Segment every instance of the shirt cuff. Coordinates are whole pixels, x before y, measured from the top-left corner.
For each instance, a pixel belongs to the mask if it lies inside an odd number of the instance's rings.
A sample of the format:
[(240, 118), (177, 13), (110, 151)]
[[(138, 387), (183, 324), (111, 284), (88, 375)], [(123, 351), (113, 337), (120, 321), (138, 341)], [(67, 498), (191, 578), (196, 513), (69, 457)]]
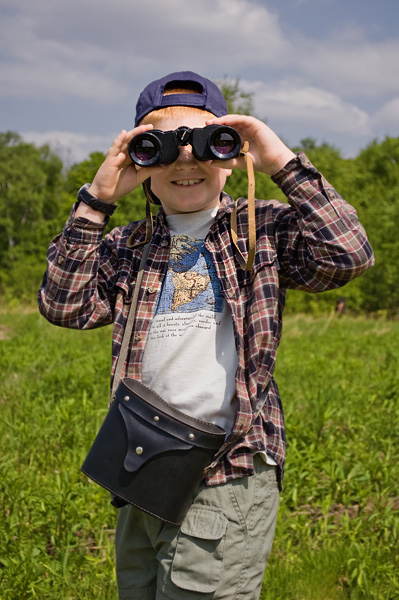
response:
[(272, 181), (277, 184), (287, 197), (288, 197), (294, 188), (308, 180), (312, 180), (321, 178), (321, 174), (314, 166), (303, 152), (298, 152), (296, 157), (292, 159), (281, 169), (278, 172), (271, 176)]
[(107, 216), (101, 224), (90, 220), (84, 217), (76, 217), (75, 215), (77, 207), (79, 203), (77, 201), (73, 206), (63, 232), (65, 240), (68, 243), (87, 245), (100, 243), (103, 237), (106, 228), (109, 222), (109, 217)]

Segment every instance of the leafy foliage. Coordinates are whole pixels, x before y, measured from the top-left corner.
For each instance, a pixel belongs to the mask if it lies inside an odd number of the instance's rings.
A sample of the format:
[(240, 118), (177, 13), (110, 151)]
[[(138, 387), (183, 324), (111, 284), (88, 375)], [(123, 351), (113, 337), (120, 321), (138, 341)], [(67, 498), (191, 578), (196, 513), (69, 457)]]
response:
[(287, 306), (288, 311), (317, 313), (332, 310), (339, 297), (345, 297), (347, 304), (352, 311), (380, 312), (382, 314), (397, 315), (399, 306), (399, 238), (396, 232), (399, 219), (399, 138), (387, 138), (381, 142), (374, 141), (354, 159), (344, 159), (338, 150), (325, 143), (319, 146), (311, 139), (302, 140), (301, 147), (315, 165), (335, 187), (346, 200), (356, 208), (360, 221), (365, 228), (374, 251), (376, 264), (372, 269), (340, 290), (311, 296), (289, 291)]
[(233, 79), (225, 77), (221, 80), (216, 82), (226, 101), (229, 113), (234, 114), (241, 114), (250, 115), (254, 114), (254, 105), (253, 94), (246, 92), (244, 92), (240, 86), (240, 82), (239, 78)]
[[(26, 298), (26, 279), (30, 290), (32, 280), (37, 283), (39, 265), (43, 260), (48, 242), (48, 227), (50, 223), (57, 227), (61, 226), (60, 211), (62, 204), (59, 200), (62, 164), (59, 158), (49, 150), (48, 145), (37, 148), (32, 144), (24, 143), (16, 133), (8, 132), (0, 135), (0, 265), (0, 288), (3, 292), (8, 288), (12, 296), (17, 292), (17, 277), (19, 286), (19, 295)], [(21, 266), (25, 262), (25, 275), (22, 277)]]
[[(45, 264), (45, 255), (49, 240), (61, 231), (80, 186), (93, 178), (104, 157), (102, 153), (92, 153), (89, 158), (63, 172), (61, 160), (45, 146), (39, 148), (25, 142), (14, 132), (0, 133), (0, 302), (7, 304), (16, 304), (21, 301), (34, 303), (36, 290), (40, 283)], [(349, 311), (356, 313), (364, 311), (392, 315), (397, 315), (399, 304), (399, 238), (396, 233), (399, 220), (399, 138), (387, 138), (381, 142), (374, 141), (354, 159), (344, 159), (338, 149), (326, 143), (319, 145), (310, 138), (303, 140), (300, 147), (315, 165), (345, 198), (355, 207), (366, 230), (375, 254), (376, 266), (360, 278), (350, 283), (343, 289), (322, 294), (305, 294), (292, 291), (288, 293), (286, 311), (318, 314), (333, 311), (338, 298), (344, 297)], [(139, 188), (120, 200), (118, 209), (110, 221), (109, 228), (145, 217), (145, 203), (143, 191)], [(256, 178), (256, 197), (266, 199), (274, 198), (286, 201), (281, 191), (266, 175), (257, 173)], [(228, 179), (225, 190), (235, 198), (247, 196), (247, 173), (236, 169)], [(251, 97), (241, 96), (238, 80), (234, 85), (225, 80), (232, 108), (243, 111), (251, 109)]]

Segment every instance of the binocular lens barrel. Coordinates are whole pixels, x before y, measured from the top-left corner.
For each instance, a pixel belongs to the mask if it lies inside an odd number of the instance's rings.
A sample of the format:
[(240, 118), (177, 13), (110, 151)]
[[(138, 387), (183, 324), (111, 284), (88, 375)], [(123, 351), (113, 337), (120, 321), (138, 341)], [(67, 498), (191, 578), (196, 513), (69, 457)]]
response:
[(235, 157), (239, 154), (241, 146), (241, 140), (237, 131), (230, 127), (222, 125), (211, 125), (203, 128), (190, 129), (186, 127), (181, 127), (174, 131), (153, 130), (139, 134), (132, 139), (129, 145), (129, 153), (133, 162), (139, 166), (146, 167), (170, 163), (177, 159), (180, 145), (191, 144), (194, 156), (198, 160), (227, 160)]
[(145, 166), (155, 164), (160, 154), (160, 144), (156, 136), (146, 133), (135, 137), (132, 141), (135, 144), (131, 144), (130, 153), (131, 156), (134, 161)]
[(219, 157), (224, 158), (232, 153), (237, 145), (237, 141), (233, 137), (231, 133), (227, 132), (216, 132), (212, 137), (210, 145), (211, 150)]

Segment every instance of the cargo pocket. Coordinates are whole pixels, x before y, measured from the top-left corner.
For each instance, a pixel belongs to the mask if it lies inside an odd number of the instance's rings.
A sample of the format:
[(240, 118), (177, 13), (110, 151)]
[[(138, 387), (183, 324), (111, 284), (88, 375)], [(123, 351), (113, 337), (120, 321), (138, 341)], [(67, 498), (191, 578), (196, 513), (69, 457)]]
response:
[(173, 583), (180, 588), (201, 593), (211, 593), (215, 591), (218, 584), (223, 563), (223, 552), (225, 537), (228, 521), (222, 510), (211, 506), (193, 505), (187, 514), (179, 532), (176, 549), (172, 566), (171, 578)]

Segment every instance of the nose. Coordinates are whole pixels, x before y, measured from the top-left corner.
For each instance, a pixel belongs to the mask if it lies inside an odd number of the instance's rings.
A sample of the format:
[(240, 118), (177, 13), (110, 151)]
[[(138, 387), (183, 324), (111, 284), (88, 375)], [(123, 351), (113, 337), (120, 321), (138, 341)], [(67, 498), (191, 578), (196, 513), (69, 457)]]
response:
[(192, 163), (195, 159), (192, 150), (192, 146), (189, 144), (185, 145), (180, 145), (179, 148), (179, 153), (178, 157), (176, 161), (179, 164), (183, 165)]

